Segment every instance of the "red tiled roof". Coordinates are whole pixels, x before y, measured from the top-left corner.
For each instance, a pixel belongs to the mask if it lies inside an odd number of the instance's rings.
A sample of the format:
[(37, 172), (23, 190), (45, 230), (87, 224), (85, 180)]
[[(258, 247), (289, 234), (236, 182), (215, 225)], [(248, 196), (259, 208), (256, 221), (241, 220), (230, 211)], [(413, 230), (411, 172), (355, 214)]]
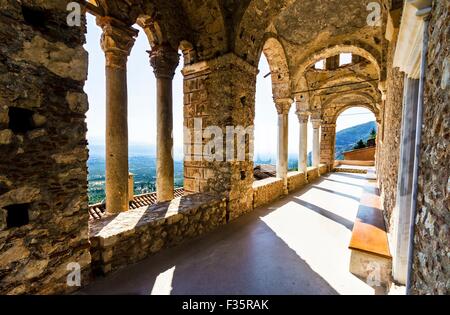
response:
[[(129, 210), (152, 205), (156, 203), (156, 192), (146, 194), (134, 196), (133, 202), (130, 202), (129, 206)], [(95, 204), (89, 206), (89, 214), (91, 220), (96, 220), (100, 219), (105, 215), (106, 211), (106, 203), (99, 203)], [(174, 198), (180, 197), (184, 195), (184, 188), (178, 188), (174, 190)]]

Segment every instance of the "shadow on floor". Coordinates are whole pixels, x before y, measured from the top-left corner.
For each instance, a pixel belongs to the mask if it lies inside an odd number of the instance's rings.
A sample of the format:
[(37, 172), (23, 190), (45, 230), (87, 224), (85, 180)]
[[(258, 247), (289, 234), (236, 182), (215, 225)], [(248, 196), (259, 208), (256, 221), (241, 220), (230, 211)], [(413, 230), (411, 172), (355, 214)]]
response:
[(347, 198), (352, 199), (358, 202), (360, 201), (360, 198), (347, 194), (333, 190), (332, 190), (322, 187), (315, 185), (314, 185), (310, 187), (321, 190), (325, 192), (332, 193), (330, 194), (334, 194)]
[(334, 213), (303, 200), (298, 199), (294, 199), (293, 201), (331, 220), (332, 220), (337, 223), (342, 225), (351, 231), (352, 231), (353, 227), (353, 222)]
[[(361, 185), (353, 183), (331, 179), (327, 177), (327, 178), (324, 179), (327, 181), (329, 181), (338, 183), (342, 184), (349, 185), (357, 187), (364, 189), (365, 186), (363, 185)], [(336, 175), (339, 173), (335, 173)]]

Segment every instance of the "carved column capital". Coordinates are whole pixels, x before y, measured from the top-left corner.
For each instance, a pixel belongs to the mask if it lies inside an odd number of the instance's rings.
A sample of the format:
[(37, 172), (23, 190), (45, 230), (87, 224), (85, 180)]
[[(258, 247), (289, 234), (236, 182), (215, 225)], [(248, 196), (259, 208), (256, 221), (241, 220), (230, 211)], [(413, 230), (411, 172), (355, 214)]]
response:
[(292, 99), (288, 98), (281, 98), (279, 99), (274, 99), (274, 100), (278, 114), (280, 115), (282, 114), (286, 115), (288, 114), (293, 102)]
[(105, 53), (106, 61), (106, 66), (111, 67), (122, 68), (126, 67), (127, 60), (139, 31), (125, 25), (111, 17), (97, 17), (97, 24), (102, 28), (103, 32), (101, 38), (101, 47)]
[(152, 50), (148, 52), (150, 56), (150, 63), (154, 70), (155, 78), (160, 78), (173, 79), (176, 69), (179, 63), (179, 56), (178, 52), (169, 45), (155, 45)]
[(309, 114), (310, 113), (306, 112), (297, 111), (296, 114), (298, 118), (300, 124), (308, 123), (309, 118)]
[(311, 119), (311, 124), (312, 122), (313, 129), (316, 129), (320, 128), (321, 124), (322, 124), (322, 120), (320, 119)]
[(311, 115), (311, 121), (314, 129), (316, 129), (320, 127), (322, 123), (321, 114), (320, 112), (312, 112)]

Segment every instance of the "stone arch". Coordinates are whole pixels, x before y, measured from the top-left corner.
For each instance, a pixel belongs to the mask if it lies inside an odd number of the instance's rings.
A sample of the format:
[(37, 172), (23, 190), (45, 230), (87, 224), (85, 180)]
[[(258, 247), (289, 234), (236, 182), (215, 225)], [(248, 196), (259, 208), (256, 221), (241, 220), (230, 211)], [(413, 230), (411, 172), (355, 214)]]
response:
[(379, 112), (376, 106), (376, 100), (373, 96), (368, 93), (364, 92), (354, 92), (335, 96), (328, 99), (322, 104), (322, 110), (327, 112), (332, 113), (332, 120), (328, 119), (329, 123), (335, 124), (338, 117), (343, 111), (352, 107), (364, 107), (368, 109), (373, 112), (377, 119)]
[[(342, 95), (329, 100), (322, 110), (322, 125), (321, 140), (320, 144), (321, 150), (320, 156), (321, 162), (333, 167), (335, 160), (336, 128), (337, 117), (346, 110), (355, 107), (362, 107), (371, 111), (374, 115), (377, 121), (379, 113), (374, 103), (370, 103), (375, 100), (370, 94), (359, 92)], [(351, 97), (355, 99), (351, 102), (346, 101), (344, 97)], [(365, 103), (364, 101), (369, 101), (369, 103)]]
[(379, 52), (378, 52), (373, 48), (369, 46), (365, 45), (354, 44), (350, 45), (344, 44), (339, 44), (319, 50), (312, 54), (303, 61), (299, 66), (296, 71), (295, 75), (293, 77), (297, 78), (295, 84), (295, 89), (303, 91), (304, 90), (308, 90), (307, 81), (305, 75), (306, 70), (320, 60), (324, 59), (343, 53), (351, 53), (359, 56), (364, 58), (373, 64), (376, 69), (379, 79), (381, 76), (381, 69), (382, 59)]
[(372, 107), (366, 104), (352, 103), (354, 104), (349, 104), (343, 105), (340, 107), (338, 107), (333, 120), (333, 123), (336, 124), (337, 120), (341, 114), (347, 110), (352, 108), (359, 107), (367, 109), (373, 113), (375, 118), (377, 118), (378, 113), (375, 108)]
[(226, 52), (228, 48), (227, 32), (222, 8), (218, 0), (193, 1), (187, 0), (181, 0), (181, 4), (185, 12), (191, 28), (194, 34), (192, 39), (190, 40), (197, 52), (199, 60), (205, 60), (213, 58)]
[(178, 7), (176, 3), (170, 1), (156, 0), (151, 2), (147, 2), (143, 5), (140, 13), (135, 22), (142, 28), (148, 39), (151, 46), (165, 44), (170, 44), (172, 48), (177, 49), (181, 41), (184, 40), (193, 41), (192, 31), (187, 19), (186, 12)]
[(264, 36), (270, 27), (274, 19), (285, 9), (290, 5), (296, 1), (294, 0), (279, 0), (275, 1), (257, 0), (251, 0), (244, 12), (241, 19), (237, 24), (234, 38), (232, 40), (232, 48), (236, 54), (251, 64), (256, 66), (259, 59), (259, 55), (261, 48), (264, 44)]
[(352, 107), (364, 107), (368, 109), (373, 112), (377, 120), (379, 117), (379, 111), (376, 105), (376, 100), (371, 94), (364, 92), (353, 92), (347, 94), (331, 97), (323, 102), (321, 107), (322, 111), (322, 119), (325, 124), (335, 124), (338, 117), (342, 111)]
[(329, 80), (323, 81), (324, 82), (316, 87), (319, 89), (323, 89), (332, 87), (338, 85), (349, 83), (356, 83), (361, 82), (361, 83), (365, 82), (370, 85), (370, 87), (374, 89), (374, 91), (378, 91), (378, 79), (373, 79), (372, 77), (363, 75), (356, 73), (347, 73), (343, 75), (330, 78)]
[(268, 61), (271, 72), (273, 97), (278, 99), (279, 98), (288, 98), (291, 96), (290, 87), (290, 76), (288, 64), (284, 48), (280, 41), (276, 37), (270, 36), (265, 41), (259, 56), (263, 53)]

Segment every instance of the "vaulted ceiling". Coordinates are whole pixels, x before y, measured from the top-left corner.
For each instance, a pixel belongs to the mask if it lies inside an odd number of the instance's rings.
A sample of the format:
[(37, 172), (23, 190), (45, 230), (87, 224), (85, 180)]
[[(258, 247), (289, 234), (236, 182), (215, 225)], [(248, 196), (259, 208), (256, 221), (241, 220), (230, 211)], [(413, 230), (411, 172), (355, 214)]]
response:
[[(368, 18), (374, 9), (369, 4), (375, 0), (170, 0), (90, 0), (98, 5), (105, 14), (112, 16), (131, 26), (139, 19), (140, 25), (147, 28), (146, 32), (157, 30), (159, 40), (167, 42), (178, 48), (182, 41), (190, 43), (190, 47), (196, 51), (197, 61), (210, 59), (229, 52), (233, 52), (256, 67), (263, 52), (271, 64), (274, 93), (291, 94), (301, 91), (307, 91), (322, 86), (327, 87), (327, 82), (338, 82), (342, 83), (377, 79), (384, 80), (384, 36), (389, 0), (381, 0), (380, 11), (382, 22), (380, 26), (369, 25)], [(361, 57), (362, 63), (345, 68), (326, 71), (317, 71), (311, 67), (318, 61), (341, 53), (351, 53)], [(370, 82), (365, 85), (369, 93), (377, 103), (380, 98), (376, 82)], [(307, 97), (312, 97), (314, 93), (308, 93)]]

